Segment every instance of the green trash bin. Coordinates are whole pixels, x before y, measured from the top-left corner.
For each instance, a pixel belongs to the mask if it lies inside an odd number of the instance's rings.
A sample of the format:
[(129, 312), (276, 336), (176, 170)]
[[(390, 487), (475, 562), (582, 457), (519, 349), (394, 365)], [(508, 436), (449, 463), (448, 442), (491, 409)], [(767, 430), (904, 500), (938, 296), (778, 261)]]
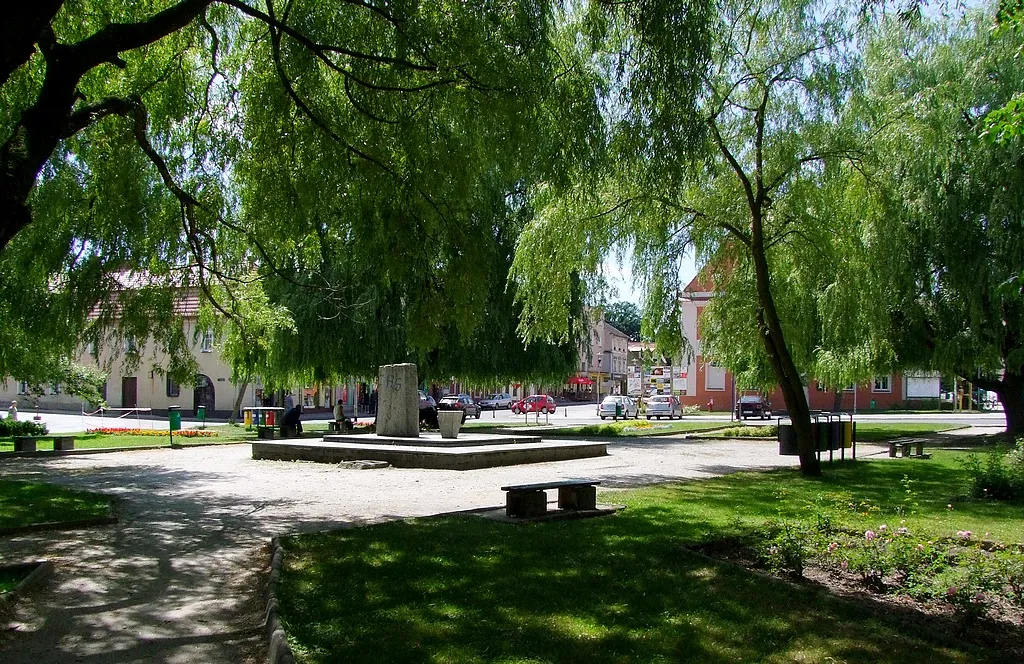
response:
[(617, 419), (623, 416), (622, 404), (621, 403), (617, 403), (615, 409), (615, 418)]
[(198, 405), (196, 409), (196, 417), (204, 426), (205, 424), (206, 409), (205, 405)]
[(170, 431), (176, 431), (181, 429), (181, 412), (179, 406), (168, 406), (169, 427)]

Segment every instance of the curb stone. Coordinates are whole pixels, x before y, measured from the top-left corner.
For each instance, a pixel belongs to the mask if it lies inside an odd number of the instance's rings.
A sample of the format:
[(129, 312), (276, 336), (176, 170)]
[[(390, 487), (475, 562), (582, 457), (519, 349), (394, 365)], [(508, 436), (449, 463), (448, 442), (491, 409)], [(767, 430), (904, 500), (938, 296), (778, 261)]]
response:
[(16, 565), (7, 565), (3, 566), (16, 568), (34, 565), (34, 569), (9, 593), (5, 595), (0, 595), (0, 613), (4, 612), (11, 607), (28, 592), (42, 584), (54, 571), (54, 564), (49, 560), (38, 560), (33, 562)]
[(279, 538), (275, 537), (271, 540), (272, 556), (271, 569), (268, 581), (267, 596), (267, 604), (265, 622), (265, 630), (268, 641), (268, 664), (294, 664), (295, 661), (287, 641), (287, 637), (278, 615), (278, 605), (277, 592), (283, 561), (284, 551)]
[(68, 521), (46, 522), (13, 527), (0, 528), (0, 537), (29, 533), (45, 531), (62, 530), (69, 530), (99, 526), (103, 526), (116, 524), (119, 519), (115, 516), (106, 516)]

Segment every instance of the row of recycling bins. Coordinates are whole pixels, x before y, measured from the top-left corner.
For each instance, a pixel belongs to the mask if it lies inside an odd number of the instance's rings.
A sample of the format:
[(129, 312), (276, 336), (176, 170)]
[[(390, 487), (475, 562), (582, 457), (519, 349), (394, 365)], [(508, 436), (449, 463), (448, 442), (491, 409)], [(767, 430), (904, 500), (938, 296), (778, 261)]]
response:
[[(855, 429), (855, 423), (851, 420), (842, 420), (837, 417), (827, 416), (816, 416), (811, 425), (811, 432), (812, 438), (817, 444), (816, 448), (818, 452), (852, 448), (856, 438)], [(778, 429), (780, 455), (799, 455), (798, 450), (796, 432), (793, 424), (781, 424), (781, 419)]]

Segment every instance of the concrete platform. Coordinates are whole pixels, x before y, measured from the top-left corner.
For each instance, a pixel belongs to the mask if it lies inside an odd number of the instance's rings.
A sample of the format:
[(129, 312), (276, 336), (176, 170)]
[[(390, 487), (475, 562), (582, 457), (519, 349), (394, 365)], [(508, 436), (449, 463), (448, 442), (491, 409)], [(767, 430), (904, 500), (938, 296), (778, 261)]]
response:
[(302, 460), (326, 463), (359, 460), (386, 461), (394, 467), (460, 470), (465, 470), (606, 456), (608, 447), (605, 443), (579, 442), (547, 442), (497, 443), (466, 445), (461, 437), (457, 440), (462, 446), (375, 444), (365, 439), (377, 436), (362, 436), (363, 441), (354, 441), (352, 436), (337, 436), (348, 440), (341, 442), (324, 440), (296, 441), (253, 441), (252, 446), (252, 459), (297, 461)]
[(440, 433), (435, 431), (420, 432), (419, 437), (396, 437), (380, 436), (376, 434), (328, 434), (322, 438), (326, 442), (350, 444), (393, 445), (419, 447), (470, 447), (484, 445), (492, 445), (534, 443), (540, 443), (542, 439), (539, 435), (525, 434), (518, 432), (512, 432), (508, 434), (462, 433), (455, 439), (442, 438)]

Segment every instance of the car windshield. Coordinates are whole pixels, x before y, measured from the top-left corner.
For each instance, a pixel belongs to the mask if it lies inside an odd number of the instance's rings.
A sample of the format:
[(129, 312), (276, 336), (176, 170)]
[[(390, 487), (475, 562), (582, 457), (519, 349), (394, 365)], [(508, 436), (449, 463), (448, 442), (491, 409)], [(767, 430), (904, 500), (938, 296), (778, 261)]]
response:
[(740, 396), (740, 403), (758, 403), (761, 401), (761, 397), (757, 396)]
[(445, 397), (441, 399), (442, 404), (443, 403), (452, 403), (458, 401), (458, 397)]
[(623, 400), (622, 397), (613, 396), (609, 396), (604, 399), (602, 403), (605, 404), (613, 404), (622, 403)]
[(668, 403), (670, 400), (670, 398), (666, 396), (655, 396), (650, 399), (650, 403)]

